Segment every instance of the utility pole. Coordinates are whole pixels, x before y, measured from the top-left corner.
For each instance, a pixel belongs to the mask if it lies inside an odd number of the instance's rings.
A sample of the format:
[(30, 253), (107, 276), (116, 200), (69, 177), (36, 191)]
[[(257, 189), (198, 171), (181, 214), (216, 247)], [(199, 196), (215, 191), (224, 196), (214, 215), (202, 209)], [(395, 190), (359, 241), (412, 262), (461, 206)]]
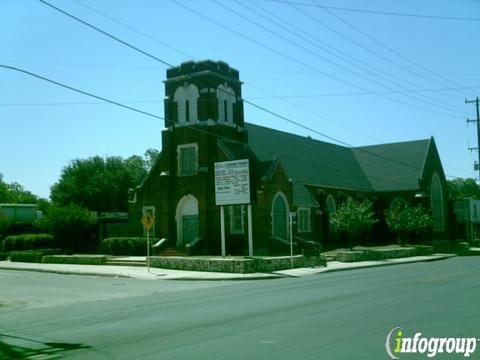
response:
[(479, 101), (479, 97), (477, 96), (475, 100), (465, 100), (465, 104), (471, 103), (475, 103), (476, 105), (476, 120), (472, 120), (467, 118), (467, 123), (471, 123), (472, 122), (476, 123), (477, 127), (477, 147), (470, 147), (469, 150), (471, 151), (476, 150), (478, 154), (478, 162), (474, 165), (474, 169), (479, 171), (479, 182), (480, 180), (480, 118)]

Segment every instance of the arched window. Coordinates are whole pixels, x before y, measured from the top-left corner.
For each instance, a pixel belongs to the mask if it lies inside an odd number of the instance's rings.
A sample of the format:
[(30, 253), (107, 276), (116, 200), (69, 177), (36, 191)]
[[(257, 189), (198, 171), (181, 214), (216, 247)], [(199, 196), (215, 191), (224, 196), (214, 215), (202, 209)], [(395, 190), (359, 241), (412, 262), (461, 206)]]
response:
[(273, 237), (285, 240), (289, 239), (288, 238), (288, 203), (286, 198), (283, 193), (279, 192), (274, 198), (272, 204), (272, 231)]
[(444, 231), (445, 229), (444, 206), (443, 191), (441, 182), (440, 178), (436, 172), (432, 177), (430, 193), (431, 199), (431, 206), (433, 227), (433, 231)]
[(199, 97), (199, 92), (196, 86), (192, 84), (185, 84), (185, 86), (181, 86), (176, 89), (174, 96), (174, 101), (177, 102), (178, 110), (178, 120), (179, 124), (192, 123), (197, 122), (198, 118), (197, 106), (197, 102)]
[(329, 218), (328, 225), (328, 237), (330, 241), (335, 241), (336, 237), (336, 230), (334, 224), (330, 221), (331, 217), (331, 216), (336, 210), (336, 203), (334, 198), (332, 195), (328, 195), (326, 199), (326, 208), (328, 215), (328, 220)]
[(329, 214), (331, 214), (335, 212), (336, 210), (336, 203), (334, 197), (330, 195), (329, 194), (326, 200), (326, 209)]
[(233, 104), (236, 102), (234, 90), (226, 84), (222, 84), (217, 87), (218, 110), (218, 121), (233, 124), (234, 120), (233, 109)]

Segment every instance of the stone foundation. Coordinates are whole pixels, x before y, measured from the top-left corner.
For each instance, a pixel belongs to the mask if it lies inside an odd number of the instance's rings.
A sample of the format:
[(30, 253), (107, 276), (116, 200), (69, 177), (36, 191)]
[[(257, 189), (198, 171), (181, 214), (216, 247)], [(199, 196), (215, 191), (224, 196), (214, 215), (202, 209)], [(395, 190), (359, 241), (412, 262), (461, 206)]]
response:
[[(154, 256), (150, 258), (150, 266), (158, 268), (181, 270), (238, 273), (272, 272), (291, 268), (291, 259), (289, 256), (281, 257), (247, 257), (243, 258), (229, 257), (222, 258), (208, 257), (166, 257)], [(303, 255), (297, 255), (293, 257), (293, 268), (305, 267), (305, 259)]]

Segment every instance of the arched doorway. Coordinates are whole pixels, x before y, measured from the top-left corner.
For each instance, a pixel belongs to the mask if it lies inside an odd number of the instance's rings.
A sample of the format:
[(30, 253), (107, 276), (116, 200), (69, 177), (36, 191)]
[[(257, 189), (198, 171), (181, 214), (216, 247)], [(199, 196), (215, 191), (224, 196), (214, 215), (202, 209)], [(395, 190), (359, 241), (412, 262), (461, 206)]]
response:
[(284, 240), (288, 240), (288, 203), (285, 197), (282, 193), (278, 193), (275, 197), (272, 204), (272, 230), (274, 238), (279, 238)]
[(199, 232), (198, 229), (198, 200), (192, 195), (185, 195), (179, 202), (177, 206), (176, 214), (177, 230), (177, 246), (183, 246), (189, 243), (198, 237)]

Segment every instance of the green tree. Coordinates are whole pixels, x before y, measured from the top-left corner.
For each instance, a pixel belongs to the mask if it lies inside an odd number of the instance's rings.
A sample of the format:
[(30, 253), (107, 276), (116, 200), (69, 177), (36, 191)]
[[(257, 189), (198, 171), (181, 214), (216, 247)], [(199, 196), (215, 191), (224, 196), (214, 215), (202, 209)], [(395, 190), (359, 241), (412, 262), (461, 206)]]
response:
[(88, 210), (75, 205), (70, 205), (65, 207), (51, 206), (45, 216), (41, 219), (36, 221), (35, 225), (40, 229), (53, 235), (57, 246), (69, 252), (84, 251), (94, 251), (97, 246), (97, 238), (95, 234), (95, 219), (93, 219), (91, 214)]
[(157, 160), (160, 153), (158, 150), (151, 148), (150, 148), (146, 150), (144, 154), (144, 158), (145, 166), (147, 171), (151, 169)]
[(10, 203), (31, 204), (35, 204), (39, 199), (37, 196), (26, 190), (19, 184), (15, 182), (9, 183), (3, 181), (3, 176), (4, 175), (0, 174), (0, 203)]
[(467, 197), (472, 197), (476, 199), (480, 199), (480, 187), (474, 179), (470, 178), (465, 179), (461, 178), (457, 178), (455, 179), (447, 181), (449, 196), (451, 200), (455, 200), (460, 199)]
[(432, 227), (432, 220), (430, 214), (420, 205), (414, 207), (410, 206), (405, 203), (399, 202), (385, 212), (385, 220), (391, 231), (396, 234), (399, 245), (403, 245), (407, 239), (411, 239), (416, 235), (427, 232)]
[(78, 159), (71, 162), (68, 166), (64, 168), (58, 182), (51, 187), (51, 199), (54, 204), (58, 206), (66, 206), (74, 204), (91, 210), (104, 212), (109, 211), (126, 211), (128, 206), (128, 189), (137, 186), (143, 179), (146, 175), (145, 161), (142, 157), (134, 155), (126, 159), (114, 156), (103, 158), (99, 156), (95, 156), (84, 160)]
[(369, 230), (373, 224), (378, 221), (375, 217), (375, 215), (372, 209), (372, 203), (367, 200), (360, 202), (349, 197), (331, 216), (330, 220), (337, 230), (348, 234), (349, 242), (349, 247), (352, 248), (354, 240), (361, 232)]

